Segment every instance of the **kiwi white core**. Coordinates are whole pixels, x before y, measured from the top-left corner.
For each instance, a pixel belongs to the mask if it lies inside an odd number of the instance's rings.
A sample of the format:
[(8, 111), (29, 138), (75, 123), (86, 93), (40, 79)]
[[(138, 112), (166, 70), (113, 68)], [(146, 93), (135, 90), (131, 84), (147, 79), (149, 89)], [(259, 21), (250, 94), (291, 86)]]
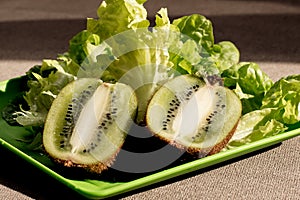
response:
[(212, 89), (209, 87), (201, 87), (197, 92), (193, 94), (189, 101), (187, 101), (185, 105), (180, 106), (176, 116), (173, 122), (172, 128), (175, 134), (175, 138), (176, 138), (180, 140), (181, 135), (182, 137), (189, 136), (187, 137), (192, 137), (198, 133), (199, 129), (200, 126), (201, 128), (201, 124), (209, 114), (211, 111), (213, 107), (214, 97)]
[(75, 126), (72, 134), (70, 139), (70, 143), (72, 147), (71, 153), (75, 153), (79, 151), (82, 151), (87, 148), (87, 147), (92, 139), (92, 134), (90, 133), (94, 132), (95, 127), (97, 127), (105, 111), (106, 106), (108, 105), (110, 100), (109, 96), (110, 90), (108, 84), (105, 83), (103, 84), (97, 88), (92, 97), (86, 104), (82, 110), (79, 116), (78, 121)]

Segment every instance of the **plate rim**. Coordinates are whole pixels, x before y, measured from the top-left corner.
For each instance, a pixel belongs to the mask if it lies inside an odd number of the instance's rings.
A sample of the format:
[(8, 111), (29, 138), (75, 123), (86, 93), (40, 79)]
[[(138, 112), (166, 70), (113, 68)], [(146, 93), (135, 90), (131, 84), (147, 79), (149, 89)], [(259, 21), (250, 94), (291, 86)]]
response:
[[(286, 140), (300, 135), (300, 128), (292, 130), (273, 136), (269, 137), (231, 149), (198, 159), (158, 172), (127, 182), (119, 183), (118, 185), (102, 189), (100, 188), (96, 191), (89, 191), (77, 184), (80, 182), (87, 182), (84, 180), (75, 180), (67, 178), (58, 173), (35, 159), (13, 145), (6, 141), (0, 137), (0, 144), (7, 149), (16, 154), (31, 164), (67, 186), (75, 191), (80, 194), (88, 198), (105, 198), (110, 197), (127, 192), (169, 179), (192, 172), (201, 169), (247, 154), (282, 142)], [(100, 179), (95, 181), (101, 181)]]

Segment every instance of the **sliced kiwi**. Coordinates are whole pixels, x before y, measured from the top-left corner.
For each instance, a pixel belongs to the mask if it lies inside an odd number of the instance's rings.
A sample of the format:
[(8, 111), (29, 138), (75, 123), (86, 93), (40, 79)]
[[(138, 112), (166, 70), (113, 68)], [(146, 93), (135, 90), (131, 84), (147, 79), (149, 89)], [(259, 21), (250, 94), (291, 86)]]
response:
[(184, 149), (191, 153), (200, 156), (217, 153), (225, 146), (232, 136), (241, 115), (241, 102), (234, 92), (225, 87), (220, 84), (221, 79), (209, 77), (208, 82), (195, 76), (191, 75), (181, 75), (165, 83), (154, 95), (149, 104), (147, 109), (146, 120), (148, 128), (158, 137), (179, 148)]
[(96, 79), (87, 78), (83, 78), (72, 82), (62, 89), (54, 101), (47, 116), (43, 134), (43, 143), (47, 153), (58, 162), (70, 167), (81, 167), (91, 171), (99, 173), (111, 165), (124, 142), (126, 135), (136, 111), (137, 105), (136, 97), (133, 91), (129, 86), (119, 83), (113, 84), (103, 83)]

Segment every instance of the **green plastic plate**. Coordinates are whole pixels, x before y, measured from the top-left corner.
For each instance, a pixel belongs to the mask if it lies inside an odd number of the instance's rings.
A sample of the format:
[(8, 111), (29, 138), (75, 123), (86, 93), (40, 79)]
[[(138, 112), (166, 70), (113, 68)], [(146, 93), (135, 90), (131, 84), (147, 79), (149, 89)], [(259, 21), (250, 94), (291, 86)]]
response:
[[(100, 199), (110, 197), (137, 189), (181, 175), (210, 166), (214, 165), (239, 156), (276, 144), (293, 137), (300, 135), (300, 128), (295, 129), (275, 136), (270, 137), (232, 149), (199, 159), (182, 159), (160, 169), (149, 171), (146, 173), (135, 173), (110, 169), (103, 173), (103, 175), (93, 176), (84, 174), (77, 176), (71, 176), (67, 168), (59, 167), (54, 163), (43, 153), (29, 149), (27, 144), (22, 141), (29, 134), (24, 128), (8, 125), (0, 116), (0, 141), (1, 145), (8, 149), (49, 175), (85, 197), (93, 199)], [(0, 112), (8, 102), (21, 92), (22, 85), (21, 78), (16, 78), (4, 82), (0, 82)], [(151, 163), (160, 162), (162, 158), (160, 156), (159, 160), (152, 158)], [(130, 161), (125, 164), (130, 166)]]

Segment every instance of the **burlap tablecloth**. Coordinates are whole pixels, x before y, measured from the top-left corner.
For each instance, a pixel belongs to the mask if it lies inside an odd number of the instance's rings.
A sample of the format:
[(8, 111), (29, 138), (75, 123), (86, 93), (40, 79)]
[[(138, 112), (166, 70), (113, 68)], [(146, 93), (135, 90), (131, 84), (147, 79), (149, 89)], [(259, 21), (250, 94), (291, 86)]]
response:
[[(214, 0), (208, 1), (200, 0), (172, 0), (149, 0), (146, 5), (152, 19), (155, 12), (161, 7), (168, 7), (170, 16), (175, 17), (195, 13), (205, 14), (213, 22), (216, 41), (229, 40), (233, 41), (241, 52), (241, 60), (257, 62), (274, 80), (290, 74), (300, 73), (300, 5), (298, 0), (249, 1), (235, 0)], [(245, 156), (157, 184), (128, 193), (117, 197), (125, 199), (300, 199), (300, 137), (296, 137), (280, 144)], [(23, 75), (33, 64), (40, 64), (43, 58), (55, 58), (57, 54), (66, 51), (69, 39), (75, 34), (84, 28), (86, 17), (95, 17), (97, 7), (101, 3), (97, 0), (81, 0), (77, 1), (65, 0), (17, 0), (13, 1), (4, 0), (0, 2), (0, 81)], [(0, 199), (82, 199), (76, 193), (64, 186), (7, 150), (0, 147)]]

